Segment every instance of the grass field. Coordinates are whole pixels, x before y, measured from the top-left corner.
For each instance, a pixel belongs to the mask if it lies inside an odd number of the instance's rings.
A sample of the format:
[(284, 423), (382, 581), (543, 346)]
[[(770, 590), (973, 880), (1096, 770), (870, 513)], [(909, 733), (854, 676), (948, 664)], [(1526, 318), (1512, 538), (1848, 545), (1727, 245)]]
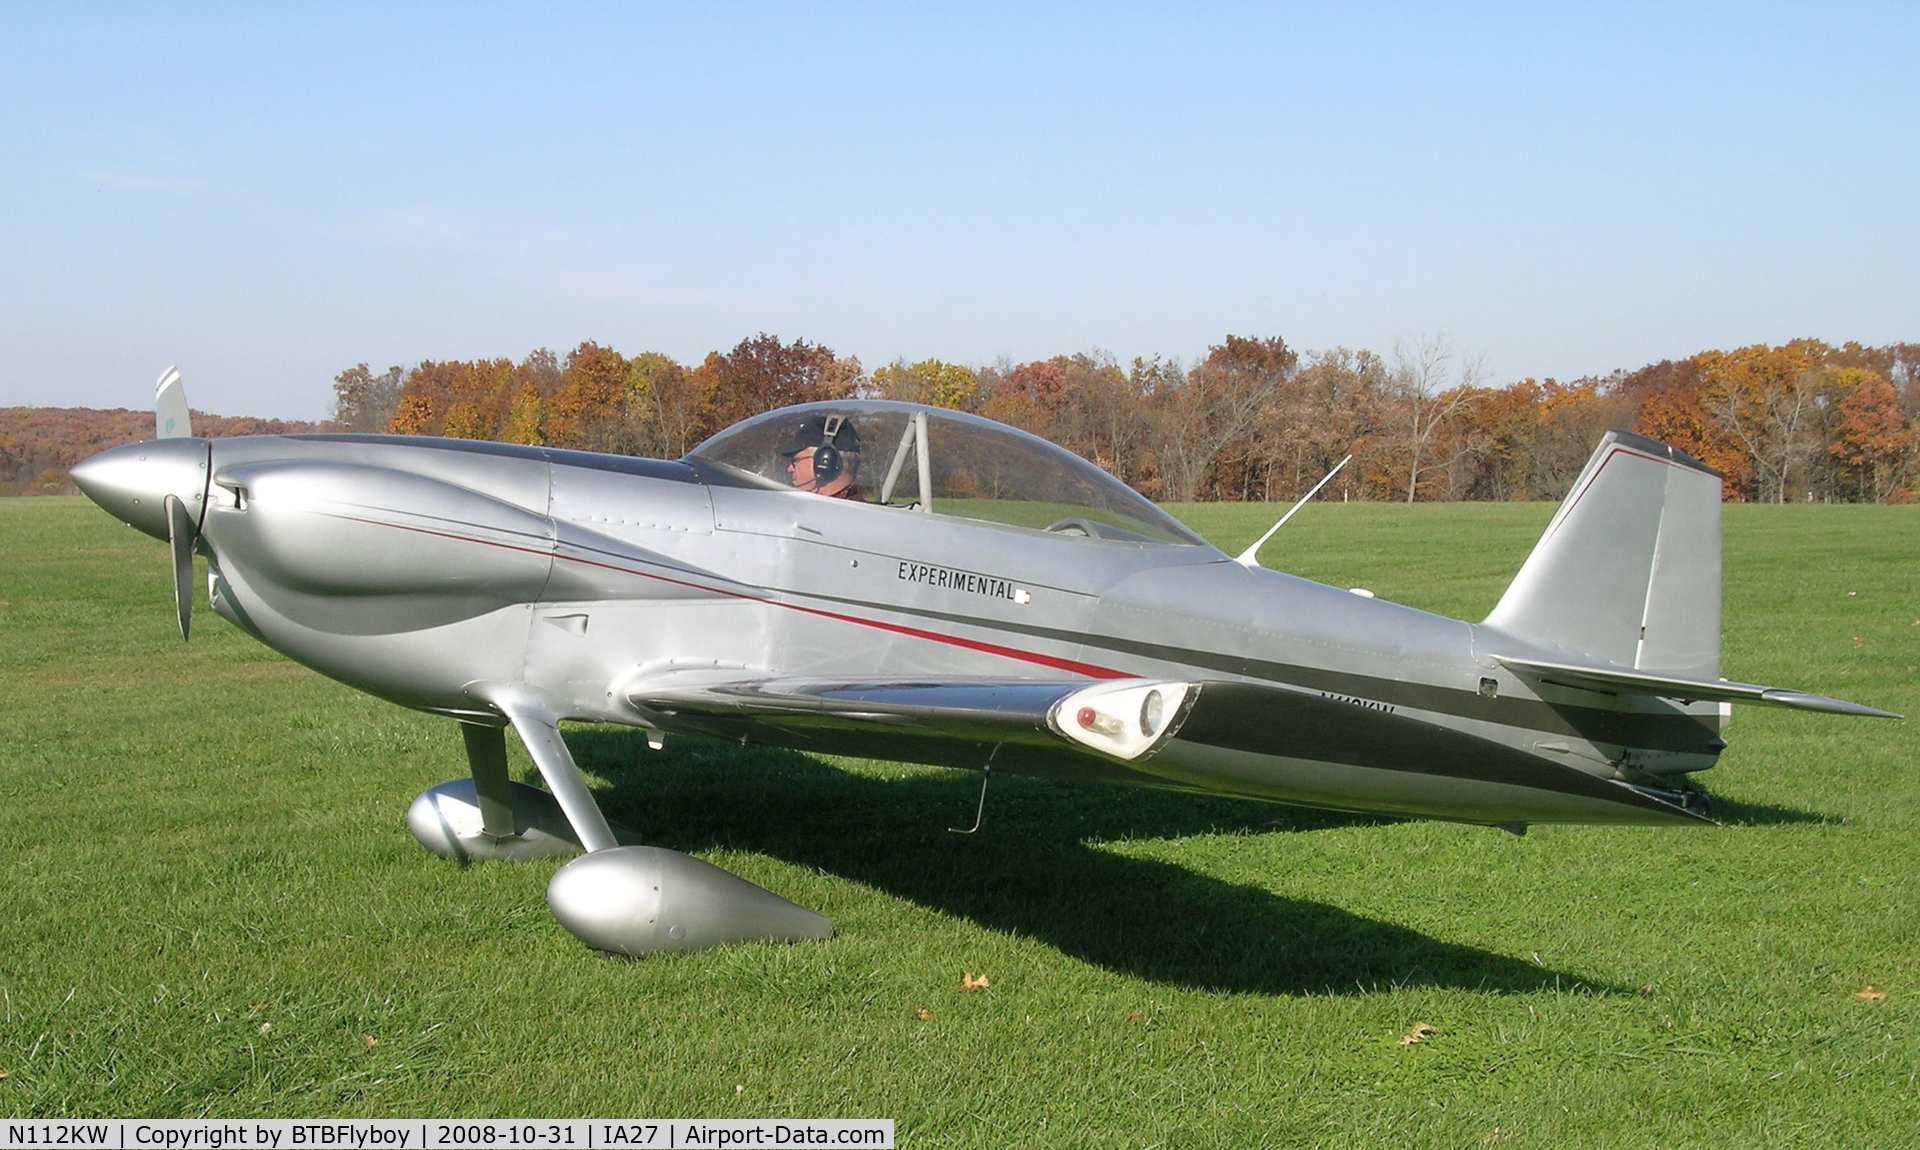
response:
[[(453, 726), (354, 694), (263, 649), (201, 608), (190, 646), (174, 634), (164, 548), (76, 499), (0, 500), (0, 1112), (14, 1116), (893, 1117), (903, 1146), (1895, 1146), (1920, 1144), (1920, 772), (1912, 725), (1741, 709), (1721, 764), (1702, 778), (1729, 824), (1717, 829), (1539, 827), (1522, 839), (1486, 828), (1378, 820), (1149, 792), (996, 780), (983, 831), (965, 838), (943, 829), (971, 819), (977, 781), (969, 775), (679, 741), (658, 754), (623, 730), (578, 730), (572, 742), (613, 816), (833, 917), (835, 940), (612, 963), (591, 955), (553, 922), (543, 897), (554, 864), (457, 867), (423, 853), (401, 817), (415, 793), (465, 771)], [(1729, 507), (1726, 529), (1726, 674), (1920, 713), (1920, 508)], [(1545, 505), (1321, 506), (1302, 514), (1262, 553), (1267, 565), (1469, 619), (1489, 609), (1551, 512)], [(1258, 535), (1275, 509), (1209, 506), (1177, 510), (1231, 552)]]

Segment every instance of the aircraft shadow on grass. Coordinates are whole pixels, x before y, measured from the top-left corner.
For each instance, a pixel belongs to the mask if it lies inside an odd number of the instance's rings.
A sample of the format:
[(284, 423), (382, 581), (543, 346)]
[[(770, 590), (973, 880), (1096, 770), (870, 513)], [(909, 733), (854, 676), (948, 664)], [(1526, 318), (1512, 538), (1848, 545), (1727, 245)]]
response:
[(997, 930), (1033, 937), (1087, 962), (1155, 982), (1198, 989), (1269, 994), (1362, 994), (1409, 985), (1514, 993), (1557, 988), (1611, 994), (1631, 991), (1476, 948), (1442, 941), (1329, 906), (1207, 876), (1175, 864), (1122, 856), (1090, 843), (1226, 832), (1295, 833), (1393, 820), (1168, 792), (993, 778), (980, 834), (960, 835), (946, 829), (973, 823), (977, 783), (953, 772), (886, 780), (846, 772), (799, 753), (680, 738), (651, 753), (634, 732), (587, 730), (568, 734), (579, 763), (613, 782), (613, 794), (600, 793), (609, 816), (639, 830), (650, 844), (687, 852), (720, 847), (757, 852), (858, 881), (920, 905)]

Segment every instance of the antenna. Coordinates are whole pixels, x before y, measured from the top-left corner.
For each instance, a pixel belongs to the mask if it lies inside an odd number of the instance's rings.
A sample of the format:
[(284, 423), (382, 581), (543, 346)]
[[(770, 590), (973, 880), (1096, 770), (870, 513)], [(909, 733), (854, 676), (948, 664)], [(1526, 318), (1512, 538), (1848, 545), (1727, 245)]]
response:
[(1256, 553), (1298, 510), (1308, 502), (1353, 458), (1349, 453), (1338, 463), (1304, 496), (1297, 502), (1264, 534), (1236, 558), (1236, 562), (1250, 568), (1259, 566)]

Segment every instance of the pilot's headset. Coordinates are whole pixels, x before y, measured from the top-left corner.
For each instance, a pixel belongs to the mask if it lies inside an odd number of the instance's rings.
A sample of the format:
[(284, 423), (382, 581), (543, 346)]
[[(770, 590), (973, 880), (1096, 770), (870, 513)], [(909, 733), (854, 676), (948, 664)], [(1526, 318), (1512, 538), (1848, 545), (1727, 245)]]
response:
[[(836, 447), (835, 442), (846, 423), (846, 417), (838, 414), (826, 416), (821, 435), (821, 441), (812, 457), (814, 483), (816, 487), (827, 485), (841, 474), (844, 465), (840, 448)], [(850, 444), (848, 449), (857, 449)]]

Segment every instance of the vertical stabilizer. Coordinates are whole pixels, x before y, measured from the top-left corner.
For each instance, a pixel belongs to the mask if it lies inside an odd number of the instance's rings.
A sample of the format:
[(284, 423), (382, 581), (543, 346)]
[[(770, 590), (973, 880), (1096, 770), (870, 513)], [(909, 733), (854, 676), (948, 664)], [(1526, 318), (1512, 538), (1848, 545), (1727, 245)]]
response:
[(1634, 434), (1614, 430), (1605, 437), (1486, 624), (1531, 643), (1576, 653), (1642, 671), (1710, 681), (1719, 678), (1721, 480), (1716, 472), (1682, 452)]

